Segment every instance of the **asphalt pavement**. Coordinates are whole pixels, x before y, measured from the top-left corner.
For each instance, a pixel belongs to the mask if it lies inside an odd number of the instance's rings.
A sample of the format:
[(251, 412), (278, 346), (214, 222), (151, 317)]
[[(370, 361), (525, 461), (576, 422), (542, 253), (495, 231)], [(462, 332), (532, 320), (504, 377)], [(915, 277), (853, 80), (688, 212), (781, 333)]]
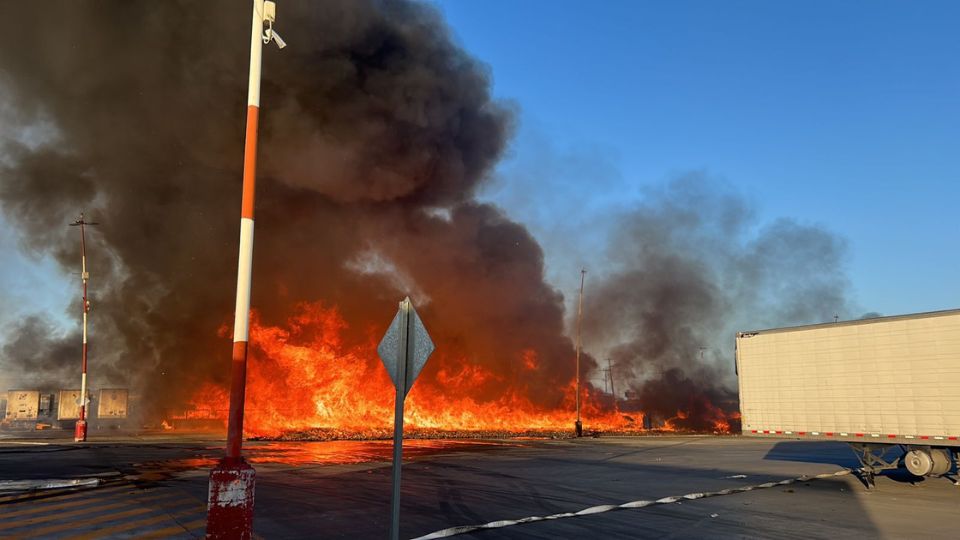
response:
[[(597, 506), (661, 500), (661, 504), (547, 520), (467, 533), (452, 538), (929, 538), (957, 538), (960, 490), (949, 478), (916, 479), (900, 473), (878, 477), (876, 489), (868, 490), (854, 474), (766, 487), (772, 482), (839, 472), (858, 466), (853, 453), (841, 443), (702, 436), (623, 437), (607, 437), (557, 440), (457, 441), (405, 441), (402, 493), (401, 537), (413, 538), (451, 527), (570, 513)], [(80, 444), (45, 433), (46, 440), (24, 437), (0, 439), (0, 537), (49, 538), (196, 538), (204, 535), (207, 474), (222, 453), (223, 441), (184, 435), (102, 437)], [(287, 443), (247, 442), (244, 451), (257, 470), (254, 533), (262, 538), (385, 538), (389, 531), (391, 441), (358, 442)], [(96, 486), (64, 486), (24, 492), (22, 481), (96, 482)], [(730, 493), (697, 499), (697, 495), (724, 490)], [(2, 491), (16, 481), (21, 489)]]

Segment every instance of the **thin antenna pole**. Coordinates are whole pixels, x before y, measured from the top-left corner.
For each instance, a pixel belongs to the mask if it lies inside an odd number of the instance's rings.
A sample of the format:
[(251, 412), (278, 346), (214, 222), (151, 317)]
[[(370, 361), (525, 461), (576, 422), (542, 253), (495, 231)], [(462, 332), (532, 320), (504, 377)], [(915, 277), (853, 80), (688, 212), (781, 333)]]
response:
[(615, 391), (614, 382), (614, 372), (612, 368), (612, 360), (608, 357), (608, 371), (610, 379), (610, 383), (611, 393), (613, 397), (614, 407), (616, 410), (617, 402), (617, 395)]
[(82, 364), (79, 417), (75, 427), (74, 442), (84, 442), (87, 438), (86, 406), (88, 367), (88, 316), (90, 305), (87, 294), (89, 274), (86, 267), (85, 246), (85, 226), (99, 224), (94, 222), (88, 222), (84, 220), (84, 215), (81, 211), (79, 218), (69, 226), (79, 226), (81, 231), (82, 295), (83, 308), (82, 323)]
[(582, 315), (583, 293), (586, 270), (581, 268), (581, 281), (578, 307), (577, 330), (576, 357), (576, 415), (575, 430), (578, 437), (582, 436), (581, 407), (581, 376), (580, 361), (582, 342), (581, 337)]

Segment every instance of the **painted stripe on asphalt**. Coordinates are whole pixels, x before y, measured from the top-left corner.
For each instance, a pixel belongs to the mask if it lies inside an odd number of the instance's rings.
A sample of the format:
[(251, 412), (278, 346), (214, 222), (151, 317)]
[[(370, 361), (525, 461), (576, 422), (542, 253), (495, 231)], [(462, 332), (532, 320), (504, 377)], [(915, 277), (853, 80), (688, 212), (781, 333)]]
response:
[[(132, 498), (126, 501), (103, 505), (87, 507), (66, 512), (60, 512), (52, 514), (0, 523), (0, 530), (12, 529), (52, 522), (85, 515), (96, 514), (107, 511), (119, 509), (133, 505), (137, 505), (154, 500), (161, 500), (179, 495), (176, 493), (169, 493), (154, 498), (147, 501)], [(75, 527), (78, 525), (91, 522), (89, 519), (83, 519), (82, 523), (75, 520), (68, 521), (68, 527)], [(108, 517), (113, 514), (107, 514), (106, 517)], [(97, 502), (108, 502), (106, 500)]]
[[(163, 510), (155, 507), (139, 507), (124, 512), (107, 514), (101, 516), (79, 520), (72, 520), (68, 522), (37, 529), (32, 529), (29, 531), (31, 537), (53, 533), (71, 529), (79, 529), (102, 523), (109, 522), (143, 514), (161, 511)], [(182, 495), (175, 493), (170, 494), (182, 496)]]
[(158, 530), (138, 537), (142, 539), (155, 538), (164, 538), (175, 534), (188, 532), (201, 527), (206, 527), (206, 518), (197, 520), (182, 525), (170, 527)]
[[(92, 504), (101, 500), (104, 495), (111, 495), (115, 494), (119, 491), (124, 491), (134, 488), (131, 486), (111, 488), (105, 492), (100, 490), (93, 493), (80, 493), (58, 498), (41, 503), (31, 505), (27, 508), (10, 512), (0, 510), (0, 522), (12, 517), (26, 515), (54, 510), (59, 510), (85, 504)], [(67, 502), (60, 502), (67, 498), (74, 499)], [(86, 496), (86, 498), (80, 498), (80, 494)], [(27, 506), (23, 504), (20, 506)]]
[[(93, 540), (101, 538), (107, 538), (118, 533), (130, 531), (136, 529), (141, 529), (167, 521), (177, 521), (182, 518), (187, 518), (197, 514), (202, 515), (206, 512), (206, 509), (199, 506), (191, 510), (184, 510), (170, 514), (166, 513), (137, 521), (129, 522), (105, 528), (100, 528), (95, 531), (79, 535), (67, 537), (67, 540)], [(144, 531), (145, 534), (151, 531)]]
[(683, 501), (734, 494), (760, 489), (764, 489), (806, 481), (844, 476), (852, 473), (852, 469), (844, 469), (833, 473), (826, 473), (810, 477), (806, 475), (776, 482), (771, 482), (750, 486), (720, 490), (715, 492), (693, 493), (677, 496), (665, 497), (655, 500), (638, 500), (617, 505), (613, 504), (589, 507), (575, 512), (560, 513), (546, 516), (533, 516), (511, 520), (500, 520), (478, 525), (471, 525), (452, 527), (414, 538), (413, 540), (428, 540), (453, 536), (481, 530), (499, 528), (518, 525), (532, 522), (576, 517), (618, 510), (641, 508), (658, 505), (671, 504)]

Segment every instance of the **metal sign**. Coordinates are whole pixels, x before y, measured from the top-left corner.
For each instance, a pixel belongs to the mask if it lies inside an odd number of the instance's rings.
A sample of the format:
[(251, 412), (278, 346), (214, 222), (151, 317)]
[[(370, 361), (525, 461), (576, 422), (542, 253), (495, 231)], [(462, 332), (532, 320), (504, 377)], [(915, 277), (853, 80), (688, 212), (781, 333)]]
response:
[(393, 466), (393, 491), (391, 509), (392, 516), (390, 537), (395, 540), (399, 538), (399, 515), (400, 477), (402, 462), (403, 411), (405, 398), (435, 347), (408, 296), (400, 304), (396, 315), (378, 347), (377, 351), (396, 388)]
[(405, 298), (400, 304), (398, 312), (380, 343), (377, 351), (395, 386), (399, 390), (403, 389), (403, 396), (406, 396), (435, 347), (420, 318), (409, 299)]

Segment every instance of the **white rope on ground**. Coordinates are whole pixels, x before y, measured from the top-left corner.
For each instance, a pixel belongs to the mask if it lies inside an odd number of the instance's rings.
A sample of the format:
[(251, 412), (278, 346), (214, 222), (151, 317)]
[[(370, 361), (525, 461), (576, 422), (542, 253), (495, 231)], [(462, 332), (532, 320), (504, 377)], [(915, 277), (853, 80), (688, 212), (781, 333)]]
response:
[(96, 486), (100, 483), (100, 479), (96, 478), (82, 478), (78, 479), (53, 479), (31, 480), (0, 480), (0, 491), (27, 491), (36, 490), (57, 489), (71, 487), (79, 487)]
[(854, 471), (850, 469), (845, 469), (832, 473), (828, 473), (812, 476), (802, 476), (775, 482), (769, 482), (752, 486), (725, 489), (718, 491), (666, 497), (654, 500), (639, 500), (616, 505), (601, 505), (586, 508), (576, 512), (567, 512), (544, 516), (533, 516), (512, 520), (500, 520), (478, 525), (457, 526), (433, 532), (423, 536), (417, 537), (411, 540), (428, 540), (453, 536), (486, 529), (492, 529), (540, 521), (561, 519), (594, 514), (618, 510), (642, 508), (658, 505), (671, 504), (684, 500), (692, 500), (732, 494), (793, 484), (793, 483), (844, 476)]

